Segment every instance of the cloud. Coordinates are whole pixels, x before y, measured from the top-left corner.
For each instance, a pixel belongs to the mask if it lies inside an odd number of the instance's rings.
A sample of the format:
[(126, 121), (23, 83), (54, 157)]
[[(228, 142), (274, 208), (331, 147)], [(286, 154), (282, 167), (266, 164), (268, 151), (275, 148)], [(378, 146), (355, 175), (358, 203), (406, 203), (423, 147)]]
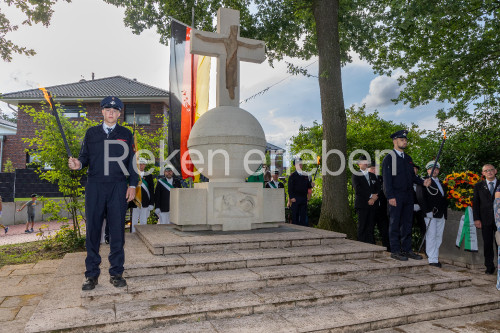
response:
[(396, 77), (378, 76), (370, 82), (369, 91), (368, 95), (363, 98), (362, 103), (366, 104), (366, 107), (369, 109), (391, 105), (394, 103), (390, 100), (396, 98), (399, 94), (401, 88), (399, 86)]

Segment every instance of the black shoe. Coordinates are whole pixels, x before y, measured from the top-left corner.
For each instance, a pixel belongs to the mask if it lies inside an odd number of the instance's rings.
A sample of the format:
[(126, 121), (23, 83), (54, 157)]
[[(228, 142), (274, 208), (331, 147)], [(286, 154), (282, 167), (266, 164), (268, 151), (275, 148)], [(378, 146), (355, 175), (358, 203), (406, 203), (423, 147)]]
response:
[(402, 261), (406, 261), (409, 259), (401, 253), (391, 253), (391, 258)]
[(110, 283), (114, 285), (112, 286), (119, 288), (127, 286), (126, 280), (120, 275), (116, 276), (111, 276), (110, 279)]
[(422, 256), (413, 252), (406, 252), (404, 253), (403, 254), (403, 255), (411, 259), (416, 260), (422, 260), (423, 258)]
[(485, 270), (485, 274), (492, 275), (495, 273), (495, 267), (491, 267), (493, 268), (488, 268)]
[(438, 263), (429, 263), (430, 266), (432, 266), (440, 268), (442, 267), (442, 265), (439, 261)]
[(108, 244), (109, 244), (109, 235), (105, 235), (104, 240), (105, 238), (105, 243)]
[(98, 278), (87, 277), (86, 281), (85, 282), (82, 286), (82, 290), (85, 291), (89, 290), (93, 290), (98, 283)]

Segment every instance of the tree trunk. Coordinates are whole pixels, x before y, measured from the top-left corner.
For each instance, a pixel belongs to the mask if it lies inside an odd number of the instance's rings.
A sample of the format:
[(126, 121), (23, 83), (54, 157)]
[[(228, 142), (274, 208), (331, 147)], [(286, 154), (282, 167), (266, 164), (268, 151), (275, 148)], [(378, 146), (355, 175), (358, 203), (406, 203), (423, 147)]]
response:
[(323, 138), (326, 142), (326, 150), (322, 153), (329, 171), (334, 172), (344, 168), (340, 174), (336, 176), (326, 174), (323, 168), (323, 196), (319, 228), (346, 233), (350, 238), (354, 238), (356, 234), (356, 227), (352, 219), (348, 201), (347, 182), (345, 169), (346, 163), (342, 167), (341, 158), (335, 153), (327, 157), (326, 152), (337, 149), (347, 161), (346, 150), (346, 115), (344, 106), (341, 76), (341, 62), (338, 24), (339, 0), (315, 0), (313, 11), (315, 19), (317, 34), (317, 45), (319, 60), (319, 81), (323, 127)]

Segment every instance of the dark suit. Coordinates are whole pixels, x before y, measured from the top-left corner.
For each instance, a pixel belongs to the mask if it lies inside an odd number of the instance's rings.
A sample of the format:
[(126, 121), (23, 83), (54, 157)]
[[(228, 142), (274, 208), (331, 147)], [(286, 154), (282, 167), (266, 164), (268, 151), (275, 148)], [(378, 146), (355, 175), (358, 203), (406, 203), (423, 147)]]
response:
[[(170, 211), (170, 190), (166, 188), (167, 187), (161, 183), (167, 180), (163, 177), (159, 178), (155, 189), (154, 200), (155, 204), (155, 208), (159, 208), (162, 213)], [(172, 184), (174, 188), (182, 188), (181, 183), (179, 179), (173, 176), (173, 180)]]
[(278, 181), (278, 186), (276, 187), (271, 186), (271, 184), (269, 183), (273, 182), (272, 180), (270, 181), (265, 183), (265, 188), (284, 188), (284, 184), (282, 182)]
[[(143, 183), (141, 187), (141, 200), (142, 208), (146, 208), (151, 205), (154, 205), (154, 181), (153, 176), (149, 174), (148, 176), (142, 177)], [(135, 201), (131, 201), (129, 204), (129, 208), (137, 208), (137, 205), (133, 202)], [(149, 192), (149, 196), (146, 190), (142, 187), (146, 186)]]
[(391, 253), (412, 252), (411, 245), (411, 233), (413, 218), (413, 183), (423, 184), (423, 180), (415, 175), (413, 168), (414, 165), (411, 157), (405, 153), (403, 158), (394, 151), (396, 168), (394, 171), (392, 167), (393, 158), (391, 154), (386, 155), (383, 161), (382, 172), (384, 183), (384, 191), (388, 200), (392, 199), (396, 199), (396, 207), (389, 205), (389, 213), (390, 217), (389, 230)]
[(495, 189), (492, 196), (488, 188), (487, 181), (478, 182), (474, 187), (473, 206), (473, 216), (475, 221), (480, 220), (482, 225), (481, 229), (482, 233), (484, 248), (485, 265), (488, 270), (494, 270), (494, 250), (493, 248), (495, 240), (495, 233), (497, 229), (495, 223), (493, 206), (495, 191), (500, 186), (500, 182), (497, 178)]
[(381, 239), (382, 244), (390, 253), (389, 230), (389, 221), (388, 214), (387, 199), (383, 191), (383, 177), (377, 174), (377, 185), (379, 189), (378, 198), (374, 205), (375, 209), (374, 221), (374, 225), (378, 228)]
[(295, 199), (295, 202), (292, 202), (291, 206), (292, 216), (292, 223), (299, 225), (308, 226), (307, 217), (307, 199), (308, 189), (312, 188), (312, 185), (307, 175), (301, 175), (296, 171), (289, 176), (288, 185), (288, 189), (289, 199)]
[(369, 180), (368, 182), (365, 175), (352, 175), (352, 182), (355, 193), (355, 207), (358, 217), (358, 241), (375, 244), (374, 233), (374, 220), (376, 209), (375, 205), (369, 205), (368, 201), (372, 195), (376, 195), (380, 190), (376, 175), (368, 172)]
[(418, 204), (420, 206), (420, 210), (416, 211), (414, 210), (413, 214), (414, 214), (413, 224), (413, 228), (418, 228), (418, 233), (419, 231), (422, 238), (423, 238), (426, 232), (426, 228), (425, 219), (424, 221), (425, 214), (423, 210), (422, 211), (422, 206), (419, 201), (417, 197), (417, 185), (414, 185), (414, 204)]

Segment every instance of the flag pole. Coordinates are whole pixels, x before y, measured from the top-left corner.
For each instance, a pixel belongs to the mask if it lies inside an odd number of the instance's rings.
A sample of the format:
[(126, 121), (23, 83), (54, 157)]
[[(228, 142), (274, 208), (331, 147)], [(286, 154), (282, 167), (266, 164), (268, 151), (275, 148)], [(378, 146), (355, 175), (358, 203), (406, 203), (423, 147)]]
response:
[(45, 99), (49, 104), (51, 107), (52, 112), (57, 122), (58, 128), (61, 134), (65, 147), (68, 157), (68, 158), (72, 157), (72, 155), (67, 141), (66, 136), (62, 127), (62, 126), (57, 110), (56, 110), (54, 102), (50, 93), (45, 88), (41, 87), (39, 88), (43, 93)]

